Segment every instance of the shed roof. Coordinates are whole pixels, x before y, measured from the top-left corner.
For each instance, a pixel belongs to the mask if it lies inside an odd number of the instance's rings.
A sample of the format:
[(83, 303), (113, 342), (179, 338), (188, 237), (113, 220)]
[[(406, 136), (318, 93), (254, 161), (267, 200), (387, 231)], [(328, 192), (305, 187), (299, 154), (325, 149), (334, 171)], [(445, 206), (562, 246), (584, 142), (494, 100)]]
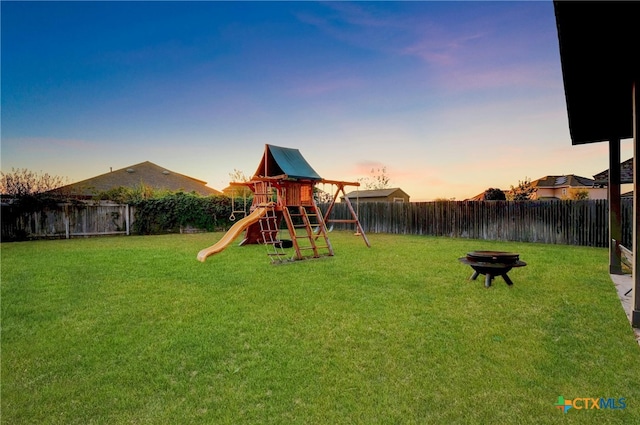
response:
[(638, 31), (638, 16), (640, 16), (640, 2), (610, 2), (600, 1), (588, 2), (554, 1), (560, 53), (571, 140), (573, 145), (620, 139), (631, 138), (633, 133), (632, 90), (633, 81), (639, 81), (640, 69), (640, 31)]
[(298, 149), (288, 148), (266, 144), (264, 154), (254, 176), (271, 177), (286, 175), (289, 178), (295, 179), (316, 180), (323, 180), (302, 155)]
[(119, 187), (128, 187), (133, 188), (138, 187), (142, 183), (157, 190), (163, 190), (193, 192), (203, 195), (220, 195), (219, 191), (206, 186), (206, 182), (178, 173), (174, 172), (148, 161), (110, 172), (59, 188), (56, 190), (76, 196), (91, 197), (99, 192), (106, 191)]
[(358, 197), (361, 198), (378, 198), (387, 197), (399, 191), (403, 195), (408, 197), (409, 195), (400, 188), (390, 188), (386, 189), (362, 190), (351, 191), (345, 195), (351, 199)]

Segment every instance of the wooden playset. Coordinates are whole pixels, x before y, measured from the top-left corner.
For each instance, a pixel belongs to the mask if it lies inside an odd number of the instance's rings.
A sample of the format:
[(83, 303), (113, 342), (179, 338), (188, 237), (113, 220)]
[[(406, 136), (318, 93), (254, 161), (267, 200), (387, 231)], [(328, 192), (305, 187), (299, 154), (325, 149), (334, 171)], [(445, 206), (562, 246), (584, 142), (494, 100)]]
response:
[[(354, 223), (357, 235), (361, 235), (366, 245), (371, 247), (359, 221), (357, 214), (344, 190), (345, 186), (359, 186), (358, 182), (348, 182), (322, 179), (308, 163), (297, 149), (285, 148), (266, 144), (261, 163), (249, 182), (232, 182), (231, 186), (248, 187), (253, 193), (253, 201), (248, 215), (235, 223), (217, 243), (200, 251), (197, 257), (199, 261), (205, 261), (207, 257), (222, 251), (245, 230), (245, 235), (239, 245), (254, 244), (264, 244), (269, 248), (268, 254), (273, 262), (279, 262), (334, 255), (326, 224), (331, 222)], [(337, 189), (324, 215), (316, 203), (314, 197), (314, 188), (320, 183), (334, 185)], [(329, 219), (335, 203), (341, 192), (352, 216), (351, 219)], [(289, 234), (290, 241), (280, 239), (280, 230), (283, 219)], [(295, 251), (291, 256), (284, 251), (287, 241)], [(243, 211), (233, 211), (232, 216)]]

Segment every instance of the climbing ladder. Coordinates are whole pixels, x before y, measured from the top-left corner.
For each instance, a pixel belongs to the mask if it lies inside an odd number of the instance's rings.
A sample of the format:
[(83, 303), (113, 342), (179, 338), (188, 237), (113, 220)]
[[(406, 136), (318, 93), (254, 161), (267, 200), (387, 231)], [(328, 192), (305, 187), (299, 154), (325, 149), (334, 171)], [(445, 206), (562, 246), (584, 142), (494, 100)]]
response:
[[(317, 258), (322, 255), (333, 256), (333, 250), (327, 234), (326, 225), (320, 210), (314, 203), (308, 205), (292, 206), (288, 206), (283, 209), (286, 223), (290, 233), (295, 251), (295, 255), (292, 259), (300, 260), (307, 258)], [(318, 244), (318, 240), (321, 235), (325, 244)], [(310, 255), (304, 255), (303, 252), (310, 252)], [(318, 230), (314, 233), (314, 227)]]
[(279, 228), (278, 227), (279, 222), (275, 208), (272, 207), (267, 209), (266, 213), (259, 221), (261, 241), (267, 248), (267, 254), (271, 260), (272, 263), (281, 262), (283, 261), (286, 254), (284, 251), (282, 244), (278, 237)]

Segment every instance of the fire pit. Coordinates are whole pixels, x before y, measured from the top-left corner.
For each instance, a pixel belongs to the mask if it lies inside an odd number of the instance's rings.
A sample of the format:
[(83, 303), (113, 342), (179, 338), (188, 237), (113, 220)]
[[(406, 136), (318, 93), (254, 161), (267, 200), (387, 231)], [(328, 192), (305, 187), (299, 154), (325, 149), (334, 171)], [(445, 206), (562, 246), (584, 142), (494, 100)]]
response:
[(472, 267), (474, 272), (470, 279), (475, 280), (480, 274), (485, 275), (485, 287), (489, 288), (495, 276), (502, 276), (505, 281), (510, 287), (513, 283), (507, 274), (512, 268), (526, 266), (525, 262), (519, 260), (519, 254), (515, 253), (498, 251), (474, 251), (469, 253), (464, 257), (459, 258), (459, 261)]

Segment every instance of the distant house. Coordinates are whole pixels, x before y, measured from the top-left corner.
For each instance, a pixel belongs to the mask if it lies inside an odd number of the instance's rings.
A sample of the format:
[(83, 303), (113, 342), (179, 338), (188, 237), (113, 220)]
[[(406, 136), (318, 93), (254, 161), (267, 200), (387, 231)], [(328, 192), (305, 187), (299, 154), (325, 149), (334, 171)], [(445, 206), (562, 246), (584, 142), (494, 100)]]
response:
[(531, 186), (536, 189), (531, 199), (543, 200), (564, 199), (571, 199), (576, 192), (581, 191), (587, 191), (589, 199), (607, 199), (607, 189), (597, 184), (595, 180), (571, 174), (569, 175), (556, 175), (546, 176), (531, 182)]
[[(360, 202), (398, 202), (402, 203), (404, 202), (409, 203), (409, 195), (399, 188), (390, 188), (388, 189), (366, 190), (358, 190), (347, 193), (346, 196), (351, 200), (357, 200)], [(343, 202), (345, 197), (340, 197)]]
[[(620, 179), (622, 184), (628, 184), (633, 183), (633, 157), (620, 164)], [(604, 186), (608, 185), (609, 175), (609, 168), (593, 176), (596, 183)]]
[[(621, 185), (625, 185), (628, 187), (633, 188), (634, 179), (633, 174), (633, 158), (630, 158), (620, 164), (620, 181)], [(593, 176), (596, 184), (606, 187), (609, 185), (609, 168)], [(621, 198), (624, 199), (633, 198), (633, 190), (621, 193)]]
[[(543, 177), (537, 180), (531, 181), (531, 185), (535, 190), (531, 198), (533, 200), (549, 200), (572, 199), (576, 192), (585, 190), (588, 194), (588, 199), (607, 199), (607, 189), (600, 184), (595, 180), (571, 174), (572, 175), (552, 175)], [(465, 201), (484, 201), (485, 191), (475, 196)], [(508, 200), (511, 190), (503, 190)]]
[(155, 190), (194, 192), (203, 196), (214, 195), (221, 195), (221, 192), (206, 186), (206, 182), (167, 169), (147, 161), (110, 172), (56, 189), (66, 195), (82, 199), (89, 199), (99, 193), (120, 187), (137, 188), (143, 184)]

